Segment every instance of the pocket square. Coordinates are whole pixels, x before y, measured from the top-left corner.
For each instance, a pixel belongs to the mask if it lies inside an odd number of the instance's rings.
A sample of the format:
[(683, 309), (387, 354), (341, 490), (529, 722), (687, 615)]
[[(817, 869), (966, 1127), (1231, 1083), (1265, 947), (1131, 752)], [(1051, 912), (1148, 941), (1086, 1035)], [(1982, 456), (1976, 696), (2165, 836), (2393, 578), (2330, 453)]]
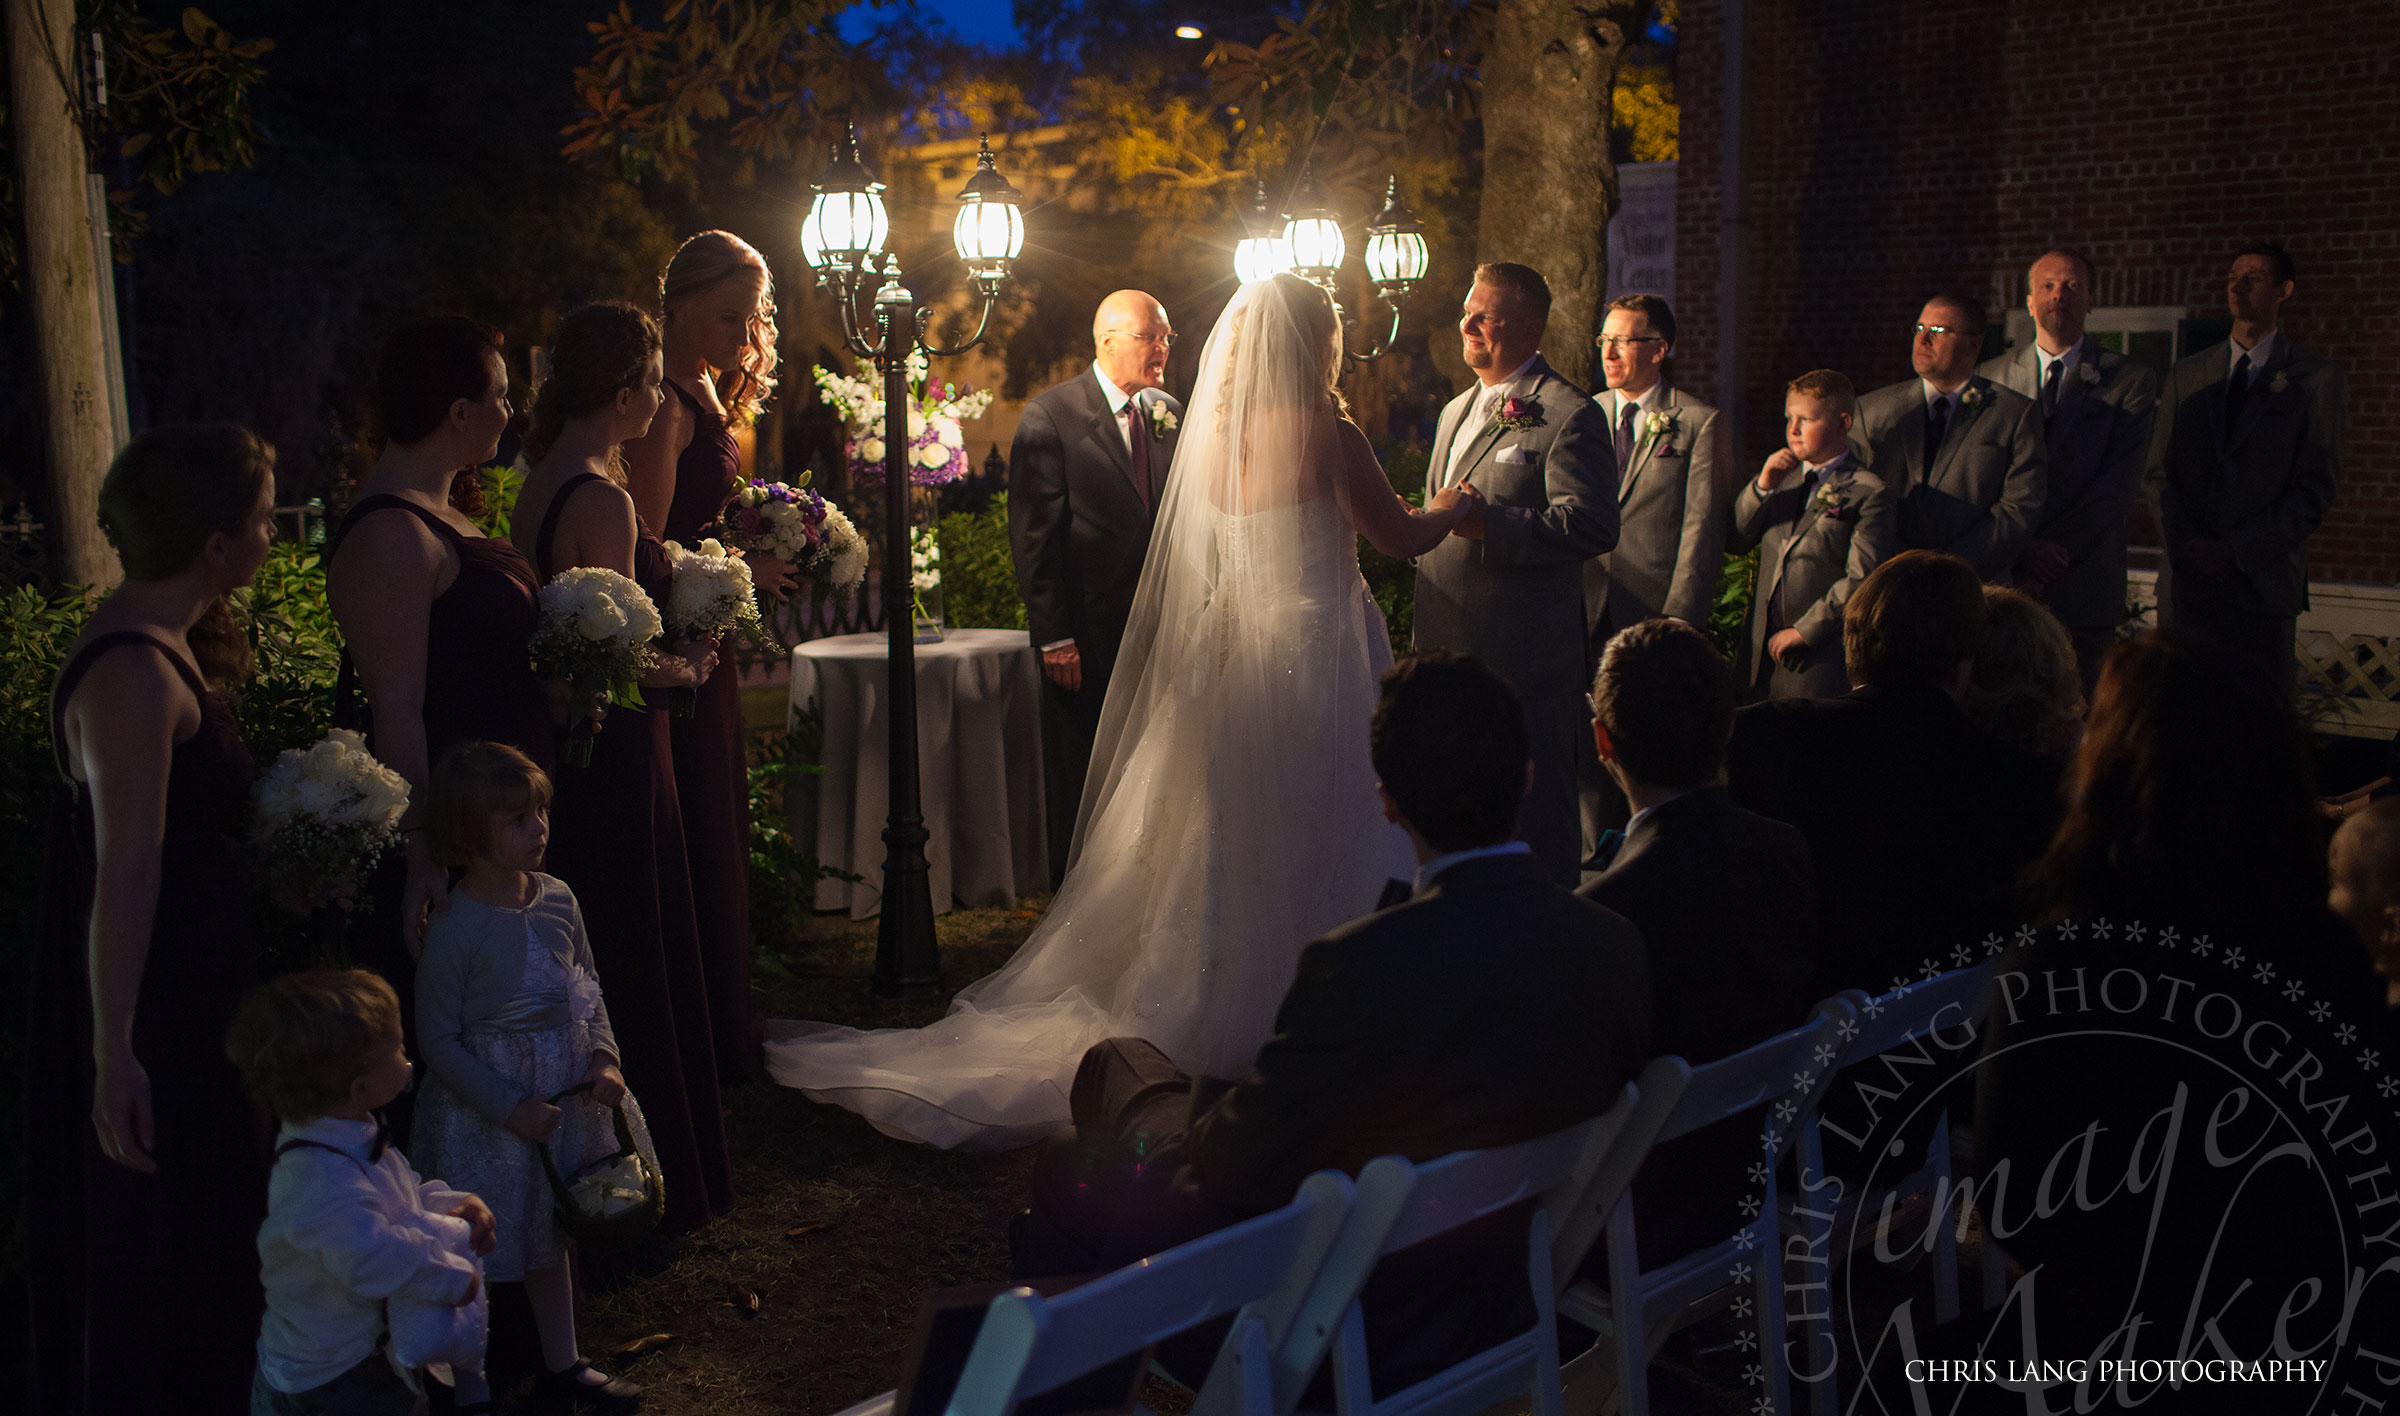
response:
[(1520, 446), (1511, 446), (1499, 449), (1495, 455), (1495, 461), (1502, 463), (1524, 465), (1538, 462), (1541, 458), (1534, 450)]

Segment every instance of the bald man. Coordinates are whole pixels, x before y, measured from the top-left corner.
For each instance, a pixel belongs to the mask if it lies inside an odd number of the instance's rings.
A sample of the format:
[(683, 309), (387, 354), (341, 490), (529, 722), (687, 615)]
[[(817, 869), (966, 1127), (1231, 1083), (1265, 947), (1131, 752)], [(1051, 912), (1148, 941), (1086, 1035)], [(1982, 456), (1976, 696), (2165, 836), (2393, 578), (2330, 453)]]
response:
[(1014, 565), (1033, 641), (1042, 655), (1045, 765), (1051, 867), (1054, 879), (1062, 877), (1108, 682), (1145, 559), (1183, 408), (1160, 388), (1174, 335), (1164, 307), (1144, 291), (1123, 290), (1106, 297), (1093, 318), (1094, 362), (1087, 371), (1036, 396), (1025, 408), (1012, 447), (1009, 475), (1009, 526)]

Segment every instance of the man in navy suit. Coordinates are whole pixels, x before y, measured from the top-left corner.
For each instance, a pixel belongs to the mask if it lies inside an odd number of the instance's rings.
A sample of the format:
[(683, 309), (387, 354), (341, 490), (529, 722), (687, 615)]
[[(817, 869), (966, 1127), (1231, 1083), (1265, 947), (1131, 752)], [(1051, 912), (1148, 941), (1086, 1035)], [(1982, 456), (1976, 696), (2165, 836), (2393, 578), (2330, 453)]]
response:
[(1163, 305), (1144, 292), (1122, 289), (1103, 300), (1094, 318), (1095, 363), (1083, 373), (1036, 396), (1024, 409), (1012, 447), (1009, 475), (1009, 530), (1015, 570), (1034, 643), (1042, 654), (1044, 752), (1051, 865), (1054, 879), (1063, 875), (1106, 690), (1145, 560), (1183, 409), (1161, 386), (1174, 334)]

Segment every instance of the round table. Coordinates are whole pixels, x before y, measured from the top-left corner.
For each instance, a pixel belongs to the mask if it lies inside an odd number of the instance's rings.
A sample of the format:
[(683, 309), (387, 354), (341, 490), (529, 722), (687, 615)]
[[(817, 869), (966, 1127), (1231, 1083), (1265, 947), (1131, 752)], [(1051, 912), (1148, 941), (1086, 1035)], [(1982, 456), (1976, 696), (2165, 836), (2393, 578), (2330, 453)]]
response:
[[(1040, 661), (1025, 630), (949, 629), (941, 642), (915, 645), (921, 789), (932, 897), (937, 913), (964, 905), (1013, 905), (1017, 895), (1042, 893), (1050, 888), (1039, 713)], [(795, 716), (814, 698), (822, 711), (822, 774), (796, 777), (786, 794), (797, 847), (827, 864), (865, 877), (856, 884), (826, 877), (816, 884), (815, 908), (867, 919), (879, 912), (888, 804), (887, 638), (876, 632), (805, 641), (791, 652), (790, 700)]]

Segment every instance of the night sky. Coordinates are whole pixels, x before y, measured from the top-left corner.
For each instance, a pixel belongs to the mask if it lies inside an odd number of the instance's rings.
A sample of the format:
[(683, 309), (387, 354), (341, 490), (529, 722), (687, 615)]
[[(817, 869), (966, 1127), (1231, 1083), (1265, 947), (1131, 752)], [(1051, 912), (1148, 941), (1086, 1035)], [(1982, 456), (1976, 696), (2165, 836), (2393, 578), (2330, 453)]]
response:
[[(997, 49), (1014, 48), (1023, 42), (1013, 22), (1013, 7), (1005, 0), (921, 0), (921, 8), (938, 17), (964, 41)], [(864, 7), (845, 13), (839, 23), (844, 35), (855, 40), (869, 32), (880, 19), (890, 13), (896, 6)]]

